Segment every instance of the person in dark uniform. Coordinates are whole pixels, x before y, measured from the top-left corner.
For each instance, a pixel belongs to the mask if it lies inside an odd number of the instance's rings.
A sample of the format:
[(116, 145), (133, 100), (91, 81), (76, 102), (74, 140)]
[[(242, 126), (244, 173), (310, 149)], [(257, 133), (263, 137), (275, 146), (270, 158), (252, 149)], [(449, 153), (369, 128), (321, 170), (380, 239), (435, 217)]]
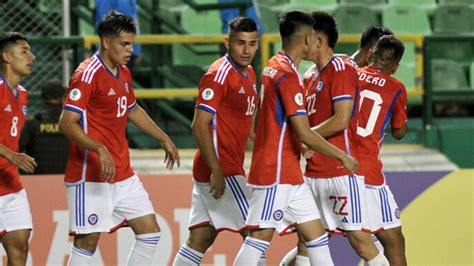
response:
[(60, 81), (51, 80), (41, 83), (39, 87), (41, 102), (41, 108), (38, 113), (28, 119), (25, 124), (20, 141), (20, 150), (24, 151), (34, 158), (38, 165), (33, 174), (64, 174), (67, 161), (67, 155), (69, 147), (69, 143), (65, 136), (60, 132), (58, 123), (64, 101), (65, 89)]

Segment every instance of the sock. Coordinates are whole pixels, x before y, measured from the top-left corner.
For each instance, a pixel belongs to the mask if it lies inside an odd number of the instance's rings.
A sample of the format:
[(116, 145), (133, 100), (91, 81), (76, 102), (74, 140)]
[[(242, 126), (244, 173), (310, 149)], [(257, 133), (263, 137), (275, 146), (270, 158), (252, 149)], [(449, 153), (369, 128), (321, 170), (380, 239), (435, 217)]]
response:
[(204, 254), (197, 251), (191, 248), (184, 243), (183, 245), (178, 251), (175, 257), (173, 264), (173, 266), (191, 266), (200, 265)]
[(325, 233), (318, 238), (314, 240), (305, 243), (308, 250), (309, 260), (310, 258), (311, 265), (334, 265), (329, 249), (329, 238), (327, 233)]
[(151, 233), (136, 235), (135, 238), (135, 242), (129, 254), (126, 265), (152, 265), (153, 256), (155, 252), (157, 245), (160, 239), (160, 231), (155, 233)]
[(377, 256), (371, 260), (369, 261), (367, 261), (367, 265), (372, 266), (390, 265), (388, 261), (384, 255), (383, 253), (379, 252)]
[(372, 239), (374, 243), (378, 250), (382, 253), (384, 253), (384, 248), (382, 244), (379, 240), (375, 235), (372, 235)]
[(282, 260), (281, 259), (280, 266), (285, 266), (290, 265), (291, 262), (296, 258), (298, 250), (297, 251), (297, 247), (295, 247), (295, 248), (288, 252)]
[(295, 265), (298, 266), (309, 266), (311, 265), (309, 257), (304, 256), (300, 255), (298, 255), (296, 256)]
[(266, 266), (266, 255), (264, 252), (259, 259), (257, 266)]
[(77, 266), (90, 265), (94, 252), (88, 251), (88, 250), (76, 247), (73, 244), (67, 265), (70, 266)]
[(266, 241), (257, 239), (250, 237), (246, 237), (246, 238), (239, 252), (234, 261), (234, 266), (237, 265), (257, 265), (260, 258), (265, 251), (268, 247), (270, 243)]

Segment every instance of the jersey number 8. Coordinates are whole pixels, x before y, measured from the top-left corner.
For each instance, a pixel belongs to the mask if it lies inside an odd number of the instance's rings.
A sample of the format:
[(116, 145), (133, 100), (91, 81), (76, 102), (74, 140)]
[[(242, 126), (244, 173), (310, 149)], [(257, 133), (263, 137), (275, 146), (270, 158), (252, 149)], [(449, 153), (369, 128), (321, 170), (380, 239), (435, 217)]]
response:
[(10, 132), (10, 133), (12, 137), (16, 137), (18, 134), (18, 130), (17, 125), (19, 121), (18, 116), (14, 116), (12, 119), (12, 126)]

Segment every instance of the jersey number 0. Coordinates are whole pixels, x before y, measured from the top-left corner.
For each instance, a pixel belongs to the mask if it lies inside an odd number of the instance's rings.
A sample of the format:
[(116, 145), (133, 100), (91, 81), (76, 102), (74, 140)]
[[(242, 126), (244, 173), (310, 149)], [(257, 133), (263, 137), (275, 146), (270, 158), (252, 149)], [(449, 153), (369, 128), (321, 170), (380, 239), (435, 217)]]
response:
[(372, 134), (374, 130), (376, 122), (381, 110), (381, 106), (383, 102), (382, 97), (378, 93), (368, 90), (364, 90), (360, 93), (359, 112), (360, 112), (363, 102), (365, 98), (370, 99), (374, 101), (366, 126), (363, 128), (359, 126), (359, 121), (357, 124), (357, 134), (363, 137), (366, 137)]

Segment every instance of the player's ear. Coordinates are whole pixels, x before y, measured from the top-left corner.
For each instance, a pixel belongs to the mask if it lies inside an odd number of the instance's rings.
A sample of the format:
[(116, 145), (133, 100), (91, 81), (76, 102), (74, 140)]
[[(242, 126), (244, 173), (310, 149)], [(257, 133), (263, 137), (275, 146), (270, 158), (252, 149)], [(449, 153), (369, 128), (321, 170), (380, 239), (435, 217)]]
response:
[(105, 50), (110, 48), (110, 41), (109, 37), (106, 36), (102, 38), (101, 41), (101, 45), (104, 50), (105, 48)]
[(225, 49), (229, 49), (230, 37), (231, 36), (227, 35), (224, 37), (224, 46), (227, 48)]
[(365, 58), (365, 62), (368, 64), (372, 59), (373, 55), (373, 53), (372, 49), (369, 49), (367, 53)]
[(399, 66), (399, 63), (395, 64), (394, 64), (391, 71), (392, 74), (395, 74)]
[(11, 60), (9, 51), (5, 49), (5, 50), (2, 51), (0, 55), (1, 56), (0, 60), (1, 58), (2, 63), (9, 63)]

